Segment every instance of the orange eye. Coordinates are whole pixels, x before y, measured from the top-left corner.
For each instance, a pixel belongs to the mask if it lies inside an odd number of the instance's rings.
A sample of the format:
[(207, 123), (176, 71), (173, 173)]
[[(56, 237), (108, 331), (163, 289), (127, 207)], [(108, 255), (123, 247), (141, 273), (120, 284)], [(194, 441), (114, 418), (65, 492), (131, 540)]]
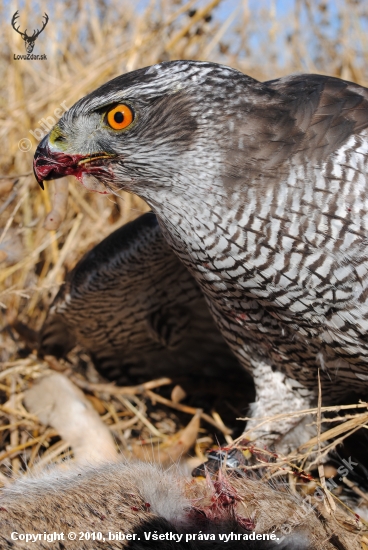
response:
[(120, 104), (113, 109), (107, 113), (107, 121), (110, 127), (116, 130), (124, 129), (132, 123), (134, 116), (132, 109), (126, 105)]

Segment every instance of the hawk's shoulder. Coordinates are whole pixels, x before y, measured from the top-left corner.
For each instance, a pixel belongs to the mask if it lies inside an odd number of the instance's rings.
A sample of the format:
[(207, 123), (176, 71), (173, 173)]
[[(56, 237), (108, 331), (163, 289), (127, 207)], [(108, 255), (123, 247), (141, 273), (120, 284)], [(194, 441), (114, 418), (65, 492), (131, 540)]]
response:
[(314, 74), (303, 74), (299, 75), (293, 75), (270, 81), (264, 83), (267, 88), (274, 90), (279, 96), (280, 100), (288, 106), (289, 113), (295, 121), (295, 125), (298, 130), (299, 139), (297, 150), (305, 152), (309, 150), (309, 154), (315, 161), (324, 161), (332, 153), (348, 141), (351, 136), (360, 134), (364, 130), (368, 128), (368, 89), (360, 85), (333, 77)]

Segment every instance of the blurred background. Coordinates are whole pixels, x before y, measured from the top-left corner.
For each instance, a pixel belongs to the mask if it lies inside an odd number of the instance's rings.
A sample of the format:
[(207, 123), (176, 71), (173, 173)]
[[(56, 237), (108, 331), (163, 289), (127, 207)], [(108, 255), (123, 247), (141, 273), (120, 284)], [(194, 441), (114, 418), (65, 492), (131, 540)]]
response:
[[(34, 380), (49, 371), (49, 366), (31, 353), (50, 304), (65, 276), (85, 252), (115, 229), (149, 209), (140, 199), (122, 192), (120, 197), (96, 194), (88, 191), (71, 178), (65, 220), (51, 232), (44, 227), (45, 220), (53, 205), (54, 183), (49, 181), (41, 192), (32, 174), (33, 155), (38, 143), (67, 107), (106, 81), (125, 72), (162, 61), (180, 59), (209, 60), (234, 67), (259, 80), (273, 79), (290, 73), (307, 72), (327, 74), (368, 85), (368, 0), (153, 0), (135, 1), (121, 0), (57, 1), (2, 1), (0, 13), (0, 301), (0, 476), (16, 473), (26, 465), (29, 469), (43, 449), (45, 462), (59, 459), (67, 453), (54, 432), (41, 425), (23, 408), (22, 401), (23, 393)], [(145, 426), (137, 420), (135, 432), (128, 428), (122, 431), (118, 418), (130, 418), (133, 412), (118, 400), (112, 401), (97, 393), (89, 396), (123, 448), (131, 435), (138, 438)], [(162, 413), (147, 400), (139, 402), (153, 425), (166, 435), (176, 432), (186, 422), (166, 410)], [(230, 392), (228, 418), (234, 419), (244, 413), (243, 387), (238, 380)], [(17, 58), (27, 53), (21, 33), (32, 36), (34, 30), (42, 28), (45, 12), (49, 21), (35, 42), (33, 54), (46, 56), (46, 60), (26, 60)], [(203, 431), (201, 440), (197, 440), (196, 455), (201, 458), (202, 449), (214, 445), (215, 437)], [(83, 362), (88, 366), (89, 358), (77, 352), (70, 360), (75, 366)], [(238, 409), (233, 408), (236, 389), (240, 392)], [(10, 23), (17, 9), (20, 13), (13, 27)], [(193, 400), (193, 407), (203, 406), (197, 398)]]
[[(107, 0), (43, 2), (29, 1), (15, 3), (4, 0), (1, 6), (0, 123), (0, 305), (3, 326), (17, 317), (37, 328), (42, 324), (46, 307), (64, 275), (65, 269), (70, 269), (85, 251), (122, 223), (148, 209), (139, 199), (122, 193), (122, 198), (100, 196), (87, 191), (74, 181), (71, 186), (66, 218), (57, 231), (47, 232), (42, 225), (51, 206), (53, 193), (52, 181), (42, 193), (31, 175), (33, 154), (38, 142), (55, 118), (55, 108), (59, 113), (104, 82), (122, 73), (165, 60), (183, 59), (208, 60), (232, 66), (262, 81), (297, 72), (314, 72), (328, 74), (364, 84), (368, 84), (368, 3), (363, 0), (191, 0), (147, 0), (141, 1)], [(47, 60), (25, 60), (13, 58), (26, 53), (24, 39), (12, 28), (11, 19), (18, 9), (19, 15), (15, 27), (29, 35), (41, 28), (44, 14), (48, 13), (49, 21), (35, 43), (33, 54), (46, 56)]]

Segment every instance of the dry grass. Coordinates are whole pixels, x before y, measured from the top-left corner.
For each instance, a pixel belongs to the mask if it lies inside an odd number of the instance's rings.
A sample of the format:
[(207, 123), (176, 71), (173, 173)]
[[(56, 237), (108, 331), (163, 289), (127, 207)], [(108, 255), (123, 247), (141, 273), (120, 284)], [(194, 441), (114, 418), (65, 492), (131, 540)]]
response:
[[(51, 206), (54, 185), (48, 184), (44, 193), (40, 192), (31, 173), (33, 153), (38, 141), (28, 132), (42, 129), (39, 120), (52, 116), (61, 103), (70, 106), (78, 99), (107, 80), (127, 71), (162, 60), (182, 58), (209, 59), (231, 65), (259, 79), (265, 79), (300, 70), (328, 73), (367, 83), (367, 21), (364, 17), (364, 3), (355, 1), (341, 3), (338, 19), (334, 2), (320, 2), (296, 1), (290, 11), (283, 8), (283, 2), (262, 2), (252, 7), (231, 1), (147, 2), (136, 10), (130, 2), (111, 2), (108, 9), (96, 0), (86, 8), (75, 2), (65, 2), (49, 10), (50, 21), (36, 43), (35, 53), (47, 53), (48, 61), (13, 61), (13, 54), (24, 53), (24, 45), (20, 36), (14, 32), (9, 23), (12, 12), (7, 5), (2, 6), (1, 30), (4, 46), (0, 67), (1, 82), (0, 133), (4, 146), (0, 152), (0, 175), (30, 174), (24, 177), (0, 179), (0, 226), (3, 230), (0, 239), (0, 299), (2, 310), (9, 321), (17, 317), (39, 329), (50, 297), (62, 280), (65, 270), (71, 268), (82, 253), (118, 226), (146, 210), (147, 206), (138, 198), (122, 193), (122, 198), (96, 196), (72, 182), (66, 219), (57, 232), (46, 232), (42, 226)], [(20, 10), (20, 28), (37, 26), (46, 7), (41, 3)], [(19, 141), (25, 138), (31, 140), (29, 152), (19, 150)], [(10, 356), (7, 349), (1, 358), (6, 361)]]
[[(59, 461), (71, 453), (51, 429), (41, 425), (22, 405), (22, 394), (37, 378), (50, 371), (50, 364), (40, 361), (34, 354), (21, 358), (22, 342), (11, 327), (16, 318), (38, 330), (42, 324), (49, 304), (65, 274), (85, 252), (117, 227), (146, 211), (148, 207), (137, 197), (121, 192), (121, 198), (96, 195), (71, 182), (66, 218), (56, 231), (46, 231), (43, 225), (53, 200), (53, 183), (49, 183), (42, 194), (31, 173), (33, 154), (38, 141), (28, 132), (41, 128), (40, 119), (52, 116), (63, 102), (68, 108), (78, 99), (104, 82), (124, 72), (160, 61), (181, 58), (206, 59), (230, 65), (263, 80), (298, 71), (325, 73), (368, 84), (368, 43), (366, 2), (356, 0), (343, 2), (296, 0), (286, 7), (283, 1), (237, 2), (230, 0), (148, 1), (138, 7), (132, 2), (113, 0), (109, 2), (95, 0), (88, 3), (65, 1), (48, 6), (42, 1), (20, 9), (20, 28), (38, 28), (43, 11), (49, 12), (50, 22), (36, 43), (35, 53), (46, 53), (49, 61), (14, 61), (13, 54), (24, 54), (24, 43), (10, 26), (10, 19), (16, 8), (4, 2), (0, 8), (1, 18), (2, 53), (0, 60), (0, 134), (3, 145), (0, 152), (0, 306), (2, 319), (0, 329), (0, 386), (1, 398), (0, 453), (1, 475), (11, 478), (25, 468), (31, 469), (40, 458), (45, 463)], [(118, 444), (123, 449), (131, 444), (133, 427), (145, 438), (164, 439), (174, 434), (182, 427), (173, 410), (195, 415), (195, 409), (167, 400), (146, 387), (130, 392), (130, 403), (140, 414), (127, 404), (120, 393), (101, 386), (93, 386), (93, 379), (75, 375), (67, 371), (87, 393), (104, 420), (114, 432)], [(340, 438), (367, 422), (367, 412), (346, 418), (333, 435)], [(300, 467), (316, 441), (281, 462)], [(213, 444), (213, 440), (204, 429), (196, 449), (197, 456), (202, 457), (203, 450)], [(203, 419), (221, 428), (230, 443), (231, 438), (217, 415)], [(19, 141), (29, 138), (31, 149), (27, 152), (20, 150)], [(73, 356), (76, 362), (89, 359), (78, 353)]]

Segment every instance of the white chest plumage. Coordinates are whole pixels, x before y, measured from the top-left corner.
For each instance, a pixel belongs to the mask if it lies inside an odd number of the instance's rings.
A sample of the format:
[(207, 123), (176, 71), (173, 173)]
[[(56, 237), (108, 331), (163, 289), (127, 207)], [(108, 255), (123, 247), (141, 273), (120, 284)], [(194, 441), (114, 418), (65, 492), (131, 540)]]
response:
[[(368, 145), (367, 134), (353, 136), (321, 166), (312, 166), (297, 159), (290, 159), (288, 178), (278, 180), (277, 173), (272, 186), (253, 185), (227, 192), (220, 188), (221, 201), (213, 184), (213, 193), (206, 193), (205, 182), (197, 183), (197, 198), (189, 197), (184, 209), (177, 206), (184, 199), (172, 197), (169, 190), (162, 198), (159, 209), (165, 225), (167, 237), (181, 258), (194, 274), (209, 298), (228, 319), (234, 321), (231, 330), (253, 340), (253, 349), (263, 345), (262, 353), (283, 364), (289, 363), (292, 371), (303, 367), (307, 355), (309, 365), (314, 364), (313, 380), (318, 366), (335, 375), (352, 378), (350, 357), (359, 376), (364, 376), (368, 347), (364, 339), (368, 326), (367, 266), (368, 194), (367, 189)], [(286, 339), (291, 337), (293, 341), (288, 347)]]

